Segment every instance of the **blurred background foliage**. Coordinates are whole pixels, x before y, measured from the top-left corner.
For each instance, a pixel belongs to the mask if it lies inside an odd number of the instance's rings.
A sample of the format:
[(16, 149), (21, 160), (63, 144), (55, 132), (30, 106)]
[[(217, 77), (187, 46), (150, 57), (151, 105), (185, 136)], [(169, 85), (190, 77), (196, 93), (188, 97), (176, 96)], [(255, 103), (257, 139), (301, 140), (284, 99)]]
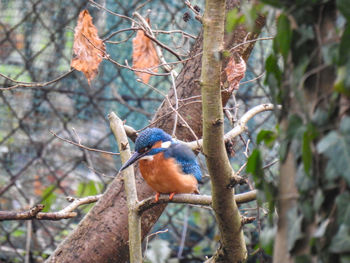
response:
[[(109, 151), (119, 151), (111, 134), (106, 116), (110, 111), (114, 111), (130, 125), (137, 129), (145, 127), (164, 98), (152, 89), (138, 82), (133, 72), (113, 65), (105, 60), (100, 67), (99, 74), (90, 87), (82, 73), (74, 72), (67, 77), (53, 84), (44, 87), (20, 88), (0, 92), (0, 210), (16, 210), (27, 209), (37, 203), (45, 203), (45, 211), (57, 211), (67, 205), (66, 196), (84, 196), (102, 193), (111, 178), (104, 175), (114, 176), (120, 165), (120, 160), (109, 155), (92, 153), (59, 140), (50, 134), (51, 129), (60, 136), (76, 141), (80, 138), (83, 145)], [(74, 32), (79, 11), (88, 8), (103, 40), (115, 31), (131, 27), (130, 22), (105, 12), (81, 0), (36, 0), (2, 0), (0, 4), (0, 73), (19, 81), (42, 82), (52, 80), (70, 70)], [(170, 204), (155, 226), (144, 249), (148, 262), (201, 262), (215, 251), (219, 238), (212, 210), (199, 207)], [(9, 221), (0, 223), (0, 262), (23, 262), (28, 251), (26, 247), (29, 241), (31, 262), (41, 262), (79, 222), (88, 210), (88, 206), (80, 207), (76, 218), (57, 221)], [(201, 24), (193, 18), (185, 22), (183, 17), (191, 13), (182, 1), (122, 1), (102, 0), (97, 2), (117, 13), (129, 16), (136, 10), (143, 15), (149, 15), (152, 28), (162, 30), (182, 30), (196, 37), (201, 29)], [(225, 107), (236, 119), (249, 109), (261, 103), (271, 102), (273, 94), (264, 82), (265, 60), (273, 49), (272, 41), (258, 41), (247, 66), (248, 70), (239, 90)], [(237, 171), (247, 160), (245, 153), (255, 155), (254, 149), (259, 144), (258, 160), (262, 167), (276, 160), (278, 143), (274, 141), (276, 122), (273, 113), (262, 113), (248, 123), (249, 129), (245, 134), (235, 140), (230, 154), (233, 168)], [(274, 232), (267, 222), (268, 206), (255, 202), (240, 206), (242, 214), (257, 217), (256, 222), (244, 226), (246, 240), (251, 256), (250, 261), (270, 262)], [(125, 31), (114, 36), (106, 44), (108, 54), (115, 60), (123, 64), (126, 59), (131, 66), (133, 31)], [(229, 21), (235, 21), (232, 28), (239, 23), (252, 21), (257, 11), (265, 10), (267, 17), (267, 25), (261, 36), (275, 36), (274, 18), (277, 11), (266, 6), (259, 6), (257, 10), (247, 4), (243, 17), (235, 17), (234, 12)], [(157, 38), (180, 53), (186, 55), (195, 39), (178, 34), (158, 34)], [(258, 181), (257, 176), (249, 179), (249, 185), (236, 187), (237, 194), (254, 187), (254, 183), (259, 186), (276, 184), (277, 163), (264, 169), (266, 180)], [(166, 93), (171, 86), (169, 77), (153, 76), (149, 84)], [(200, 193), (210, 194), (209, 178), (205, 178)], [(164, 50), (167, 62), (177, 61), (174, 56)], [(0, 85), (7, 88), (12, 83), (1, 77)], [(203, 0), (190, 2), (203, 10)], [(232, 123), (226, 119), (226, 130), (232, 129)], [(200, 155), (200, 162), (205, 174), (205, 163)], [(175, 70), (181, 71), (181, 64)], [(262, 245), (265, 250), (259, 250)], [(243, 176), (247, 175), (243, 169)]]

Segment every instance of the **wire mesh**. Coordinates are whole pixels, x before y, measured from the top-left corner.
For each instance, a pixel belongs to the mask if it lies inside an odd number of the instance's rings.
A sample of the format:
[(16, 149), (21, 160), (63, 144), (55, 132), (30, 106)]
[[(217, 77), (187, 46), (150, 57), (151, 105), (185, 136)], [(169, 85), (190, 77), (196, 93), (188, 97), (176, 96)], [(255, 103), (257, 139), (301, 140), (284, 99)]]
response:
[[(50, 131), (74, 141), (80, 140), (84, 145), (108, 151), (118, 151), (110, 131), (106, 116), (112, 110), (138, 130), (145, 126), (164, 98), (153, 90), (137, 82), (135, 75), (129, 70), (117, 67), (108, 62), (103, 62), (98, 76), (89, 86), (83, 74), (76, 71), (54, 83), (30, 88), (21, 87), (0, 93), (0, 210), (16, 210), (27, 209), (37, 203), (45, 204), (45, 211), (57, 211), (67, 205), (66, 196), (86, 196), (103, 192), (110, 179), (103, 175), (114, 175), (120, 164), (118, 158), (105, 154), (95, 154), (62, 141), (53, 136)], [(52, 80), (70, 71), (74, 30), (79, 12), (85, 8), (89, 9), (102, 39), (109, 38), (106, 45), (108, 54), (122, 64), (126, 59), (131, 64), (133, 31), (122, 32), (110, 38), (113, 32), (130, 27), (129, 21), (113, 15), (82, 0), (28, 0), (0, 1), (0, 73), (18, 81), (27, 82), (44, 82)], [(160, 248), (163, 253), (169, 249), (168, 258), (181, 258), (182, 262), (199, 262), (216, 250), (218, 237), (214, 215), (210, 209), (171, 204), (154, 227), (155, 235), (150, 236), (145, 252), (151, 262), (163, 262), (151, 260)], [(57, 221), (5, 221), (0, 224), (0, 262), (24, 262), (29, 255), (30, 262), (40, 262), (52, 252), (59, 243), (78, 223), (90, 207), (80, 207), (76, 218)], [(202, 27), (195, 19), (185, 22), (182, 17), (188, 10), (183, 1), (121, 1), (103, 0), (98, 3), (117, 13), (131, 17), (135, 10), (144, 15), (149, 15), (152, 27), (161, 30), (183, 30), (195, 37)], [(237, 103), (230, 101), (227, 107), (233, 109), (239, 104), (238, 117), (254, 104), (268, 101), (260, 85), (246, 84), (237, 95)], [(184, 55), (189, 49), (193, 39), (184, 37), (180, 34), (165, 34), (159, 33), (156, 38)], [(167, 92), (171, 85), (168, 76), (151, 77), (151, 85), (160, 90)], [(250, 131), (251, 135), (267, 120), (271, 121), (271, 115), (263, 114), (264, 118), (256, 119)], [(260, 74), (263, 68), (254, 68), (246, 78), (251, 79)], [(231, 160), (238, 167), (245, 159), (238, 154)], [(13, 85), (7, 78), (0, 78), (0, 86), (5, 87)], [(245, 138), (236, 144), (235, 151), (243, 150)], [(202, 185), (201, 193), (210, 193), (209, 183)], [(166, 61), (174, 61), (175, 57), (165, 51)], [(202, 7), (202, 1), (191, 1)], [(167, 229), (164, 233), (158, 232)]]

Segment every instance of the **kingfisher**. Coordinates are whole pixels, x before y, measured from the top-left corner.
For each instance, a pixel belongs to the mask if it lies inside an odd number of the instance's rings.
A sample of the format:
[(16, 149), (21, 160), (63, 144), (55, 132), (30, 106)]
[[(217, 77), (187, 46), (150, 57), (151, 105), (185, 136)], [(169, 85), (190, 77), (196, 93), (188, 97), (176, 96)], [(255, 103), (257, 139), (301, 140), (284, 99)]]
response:
[(170, 135), (158, 128), (147, 128), (138, 135), (135, 142), (135, 152), (131, 157), (120, 169), (121, 172), (135, 162), (139, 160), (139, 167), (142, 176), (149, 186), (156, 192), (155, 201), (158, 202), (160, 194), (169, 194), (169, 200), (172, 200), (174, 195), (177, 193), (194, 193), (199, 194), (198, 187), (198, 182), (201, 182), (202, 174), (199, 165), (193, 152), (188, 146), (174, 141)]

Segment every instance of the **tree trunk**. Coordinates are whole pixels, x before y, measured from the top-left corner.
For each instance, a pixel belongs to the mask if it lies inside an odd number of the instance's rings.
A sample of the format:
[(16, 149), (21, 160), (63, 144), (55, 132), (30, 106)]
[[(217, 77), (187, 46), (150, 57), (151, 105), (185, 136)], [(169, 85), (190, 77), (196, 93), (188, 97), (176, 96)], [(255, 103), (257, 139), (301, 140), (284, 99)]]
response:
[[(129, 256), (128, 245), (128, 221), (127, 223), (128, 214), (124, 189), (122, 179), (116, 178), (109, 186), (101, 199), (82, 220), (76, 228), (56, 249), (46, 262), (126, 262)], [(200, 95), (200, 89), (199, 80), (201, 72), (201, 54), (185, 63), (183, 68), (176, 80), (177, 96), (180, 99)], [(200, 139), (202, 133), (202, 118), (201, 103), (197, 103), (181, 108), (180, 113), (190, 125)], [(156, 222), (166, 206), (167, 205), (160, 205), (145, 212), (142, 216), (142, 238), (144, 238)], [(161, 128), (168, 132), (172, 130), (174, 121), (172, 117), (159, 118), (171, 111), (169, 105), (164, 101), (153, 118), (153, 121), (159, 119), (154, 126)], [(136, 182), (139, 201), (150, 196), (154, 195), (153, 190), (144, 182), (137, 169), (136, 176)], [(247, 31), (243, 27), (239, 27), (228, 37), (230, 45), (240, 43), (242, 43), (247, 35)], [(179, 120), (176, 134), (177, 138), (186, 141), (192, 141), (194, 138), (187, 128), (182, 125)], [(195, 43), (192, 49), (191, 55), (197, 54), (202, 51), (202, 34), (200, 34)], [(238, 52), (247, 59), (255, 43), (249, 43)], [(264, 26), (264, 18), (260, 17), (257, 20), (257, 32)], [(238, 2), (234, 0), (228, 0), (228, 6), (232, 9)], [(169, 97), (174, 106), (174, 91), (170, 89)], [(257, 33), (252, 33), (247, 37), (249, 39), (257, 37)]]
[(211, 180), (212, 190), (212, 205), (220, 233), (220, 238), (221, 246), (213, 258), (213, 262), (244, 262), (247, 258), (247, 251), (244, 238), (240, 213), (233, 197), (234, 193), (234, 189), (229, 186), (232, 175), (232, 169), (226, 151), (224, 140), (224, 120), (221, 91), (221, 79), (222, 61), (220, 54), (223, 50), (225, 15), (225, 0), (207, 0), (205, 13), (203, 19), (204, 34), (203, 47), (203, 55), (201, 79), (203, 120), (203, 149), (207, 165)]

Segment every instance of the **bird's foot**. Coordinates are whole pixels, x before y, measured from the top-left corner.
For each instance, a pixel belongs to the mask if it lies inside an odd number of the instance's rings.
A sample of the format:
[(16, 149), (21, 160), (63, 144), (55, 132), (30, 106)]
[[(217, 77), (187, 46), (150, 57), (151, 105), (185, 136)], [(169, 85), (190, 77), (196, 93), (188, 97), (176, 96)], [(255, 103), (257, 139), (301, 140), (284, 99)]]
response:
[(175, 194), (175, 192), (171, 193), (170, 192), (169, 199), (170, 200), (172, 200)]
[(160, 193), (157, 192), (155, 196), (155, 202), (158, 202), (159, 200)]

